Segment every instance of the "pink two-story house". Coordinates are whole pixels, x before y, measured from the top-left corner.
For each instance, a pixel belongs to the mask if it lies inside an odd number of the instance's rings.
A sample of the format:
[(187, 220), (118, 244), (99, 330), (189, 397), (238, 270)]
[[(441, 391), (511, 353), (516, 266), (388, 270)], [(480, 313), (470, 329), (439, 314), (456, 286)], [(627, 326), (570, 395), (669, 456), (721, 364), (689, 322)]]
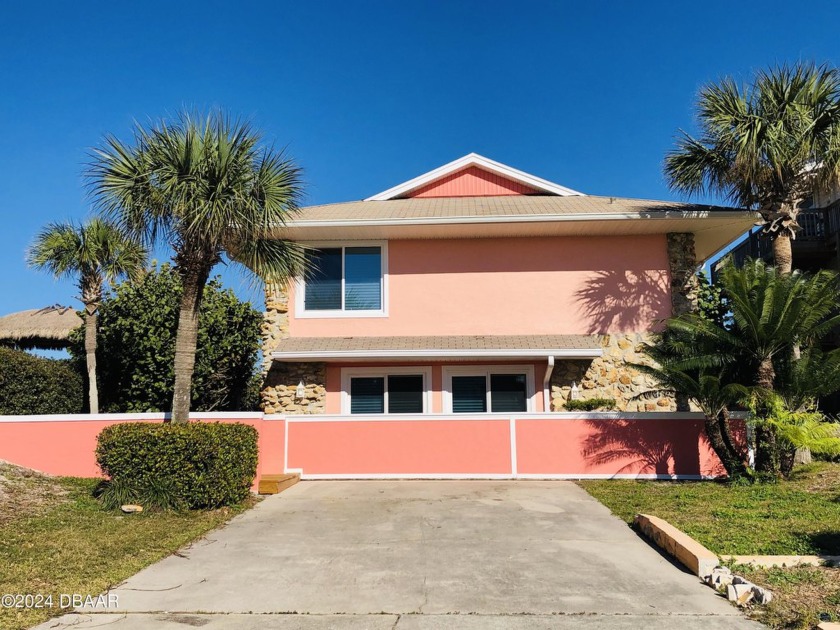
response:
[[(695, 476), (715, 473), (695, 415), (676, 412), (673, 400), (635, 398), (653, 385), (627, 363), (641, 360), (637, 346), (669, 316), (693, 308), (697, 265), (749, 229), (754, 217), (738, 210), (669, 202), (590, 196), (476, 155), (471, 154), (362, 201), (306, 207), (277, 235), (312, 246), (313, 275), (285, 287), (268, 286), (264, 331), (267, 374), (262, 398), (265, 412), (286, 418), (283, 471), (301, 471), (305, 477), (466, 477)], [(616, 411), (608, 413), (565, 412), (569, 398), (615, 399)]]

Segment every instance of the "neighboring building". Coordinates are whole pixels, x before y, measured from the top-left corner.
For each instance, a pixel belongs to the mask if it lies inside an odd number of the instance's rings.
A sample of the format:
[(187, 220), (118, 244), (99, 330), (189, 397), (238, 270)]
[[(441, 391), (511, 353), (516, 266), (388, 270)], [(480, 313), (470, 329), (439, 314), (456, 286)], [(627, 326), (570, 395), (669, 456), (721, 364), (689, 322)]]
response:
[(621, 412), (674, 410), (672, 399), (636, 400), (637, 395), (654, 385), (627, 363), (641, 360), (636, 348), (671, 315), (691, 309), (695, 301), (695, 272), (698, 265), (744, 233), (755, 220), (752, 214), (727, 208), (658, 201), (589, 196), (472, 154), (362, 201), (306, 207), (277, 235), (312, 246), (317, 273), (288, 287), (267, 287), (263, 350), (268, 369), (262, 403), (267, 414), (315, 414), (380, 419), (402, 414), (461, 417), (487, 413), (530, 413), (563, 411), (574, 385), (582, 398), (614, 398)]
[[(821, 269), (831, 269), (840, 272), (840, 249), (837, 244), (840, 237), (840, 187), (828, 192), (817, 193), (802, 204), (798, 219), (800, 229), (792, 242), (793, 268), (811, 272)], [(746, 258), (760, 258), (771, 264), (773, 260), (772, 242), (766, 237), (760, 235), (760, 230), (754, 228), (742, 242), (732, 249), (731, 255), (736, 265), (740, 266)]]

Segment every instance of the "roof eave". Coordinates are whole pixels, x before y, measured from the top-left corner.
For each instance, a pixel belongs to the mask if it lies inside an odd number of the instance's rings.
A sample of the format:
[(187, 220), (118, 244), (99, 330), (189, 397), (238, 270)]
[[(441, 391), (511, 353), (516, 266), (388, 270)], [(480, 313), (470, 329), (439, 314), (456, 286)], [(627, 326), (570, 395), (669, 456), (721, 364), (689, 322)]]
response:
[(544, 359), (550, 356), (565, 359), (593, 359), (603, 356), (603, 350), (599, 348), (584, 349), (580, 348), (547, 348), (543, 349), (475, 349), (471, 350), (457, 349), (385, 350), (322, 351), (288, 352), (276, 351), (271, 353), (272, 359), (282, 362), (297, 361), (305, 362), (328, 361), (428, 360), (489, 359)]

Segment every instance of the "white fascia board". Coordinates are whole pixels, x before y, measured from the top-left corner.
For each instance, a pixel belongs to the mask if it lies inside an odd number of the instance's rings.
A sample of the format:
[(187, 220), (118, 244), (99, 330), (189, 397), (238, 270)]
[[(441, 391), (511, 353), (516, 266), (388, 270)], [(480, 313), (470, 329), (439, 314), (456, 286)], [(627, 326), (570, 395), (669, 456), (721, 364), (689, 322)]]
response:
[(524, 223), (635, 220), (639, 219), (652, 220), (685, 220), (735, 218), (753, 218), (752, 213), (741, 211), (662, 211), (660, 216), (652, 216), (648, 213), (631, 212), (627, 213), (600, 213), (533, 215), (499, 215), (478, 217), (474, 216), (400, 218), (370, 219), (351, 219), (327, 221), (304, 220), (300, 221), (289, 221), (285, 227), (294, 228), (325, 227), (364, 227), (369, 226), (463, 224)]
[(438, 349), (416, 350), (377, 350), (288, 352), (276, 351), (270, 354), (272, 358), (279, 361), (336, 359), (343, 360), (366, 359), (415, 359), (448, 358), (544, 358), (551, 356), (558, 358), (575, 358), (579, 359), (596, 358), (603, 356), (603, 349), (523, 349), (519, 350), (491, 349), (445, 350)]
[(382, 192), (365, 199), (365, 201), (378, 201), (389, 200), (435, 181), (455, 172), (471, 167), (476, 166), (529, 186), (535, 188), (561, 196), (583, 196), (584, 194), (489, 159), (475, 153), (471, 153), (465, 156)]

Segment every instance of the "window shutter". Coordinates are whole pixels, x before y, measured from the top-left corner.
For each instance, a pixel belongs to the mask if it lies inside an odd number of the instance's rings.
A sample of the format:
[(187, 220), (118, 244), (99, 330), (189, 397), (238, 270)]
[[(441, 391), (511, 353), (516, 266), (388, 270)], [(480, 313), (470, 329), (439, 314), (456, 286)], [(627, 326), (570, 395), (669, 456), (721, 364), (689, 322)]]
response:
[(362, 378), (351, 378), (351, 390), (350, 394), (351, 400), (351, 414), (380, 414), (384, 413), (384, 377), (364, 377)]
[(485, 376), (452, 376), (452, 405), (454, 413), (479, 413), (486, 412), (486, 380)]
[(311, 269), (311, 276), (305, 280), (305, 289), (304, 306), (305, 310), (341, 310), (341, 302), (342, 248), (331, 248), (314, 251), (308, 256), (308, 263)]
[(491, 408), (493, 412), (523, 412), (527, 411), (526, 378), (524, 374), (491, 374)]
[(381, 247), (346, 247), (345, 252), (345, 310), (378, 310), (382, 308), (382, 270)]
[(423, 400), (424, 392), (422, 375), (393, 375), (388, 377), (388, 413), (415, 413), (419, 414), (423, 413)]

